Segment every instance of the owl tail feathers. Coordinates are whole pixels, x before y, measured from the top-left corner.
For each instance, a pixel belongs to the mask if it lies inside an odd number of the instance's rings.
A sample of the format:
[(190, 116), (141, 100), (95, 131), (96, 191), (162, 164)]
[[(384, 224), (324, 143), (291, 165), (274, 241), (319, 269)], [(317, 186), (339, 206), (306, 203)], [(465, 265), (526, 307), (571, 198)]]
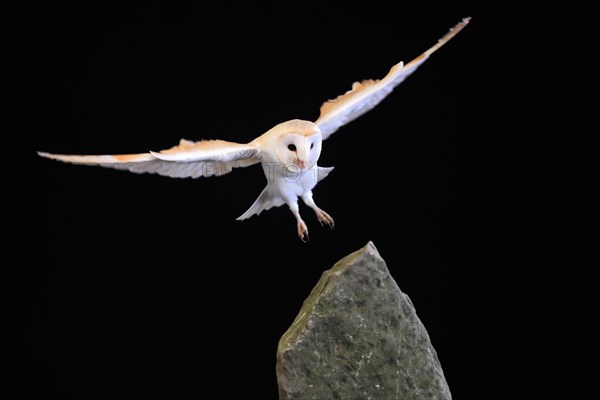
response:
[(236, 219), (239, 221), (247, 219), (254, 215), (259, 215), (263, 210), (267, 210), (273, 207), (277, 207), (286, 203), (279, 197), (274, 197), (270, 195), (267, 186), (252, 205), (246, 212)]
[(317, 174), (317, 181), (319, 182), (327, 177), (329, 174), (334, 168), (335, 167), (318, 167)]
[[(273, 207), (277, 207), (285, 204), (285, 201), (280, 197), (271, 195), (268, 190), (269, 186), (267, 185), (260, 195), (248, 210), (243, 214), (235, 219), (239, 221), (247, 219), (254, 215), (259, 215), (263, 210), (267, 210)], [(324, 180), (335, 167), (317, 167), (317, 181)]]

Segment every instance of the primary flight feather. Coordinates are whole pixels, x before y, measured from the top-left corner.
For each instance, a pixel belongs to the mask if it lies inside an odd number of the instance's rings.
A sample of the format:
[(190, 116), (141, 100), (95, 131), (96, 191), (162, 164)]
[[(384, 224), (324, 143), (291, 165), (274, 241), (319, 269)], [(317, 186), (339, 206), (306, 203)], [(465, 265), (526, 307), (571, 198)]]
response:
[(154, 173), (166, 176), (181, 178), (189, 177), (193, 178), (223, 175), (238, 167), (244, 167), (260, 163), (267, 179), (267, 185), (252, 206), (237, 219), (243, 220), (270, 208), (287, 204), (296, 219), (298, 236), (305, 242), (308, 237), (308, 229), (299, 212), (298, 197), (302, 198), (305, 204), (313, 209), (319, 221), (333, 228), (333, 218), (314, 203), (312, 191), (318, 182), (327, 176), (334, 167), (325, 168), (317, 166), (323, 141), (344, 125), (352, 121), (375, 107), (426, 60), (434, 52), (446, 43), (468, 24), (470, 18), (465, 18), (455, 26), (432, 47), (407, 64), (401, 62), (393, 66), (385, 77), (380, 80), (366, 80), (355, 82), (350, 90), (334, 99), (326, 101), (321, 107), (319, 118), (314, 122), (295, 119), (278, 124), (249, 143), (243, 144), (219, 140), (205, 140), (194, 142), (182, 139), (178, 145), (162, 151), (137, 154), (105, 155), (68, 155), (37, 152), (40, 156), (68, 163), (90, 165), (119, 169), (137, 173)]

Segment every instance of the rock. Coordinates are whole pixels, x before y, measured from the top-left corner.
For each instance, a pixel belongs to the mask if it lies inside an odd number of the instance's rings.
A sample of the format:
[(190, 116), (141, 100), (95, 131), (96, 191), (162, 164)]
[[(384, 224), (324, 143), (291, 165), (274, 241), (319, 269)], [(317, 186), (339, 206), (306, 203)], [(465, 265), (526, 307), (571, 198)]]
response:
[(324, 273), (304, 303), (297, 317), (278, 343), (276, 371), (280, 400), (328, 400), (332, 399), (351, 400), (435, 399), (439, 400), (452, 399), (440, 364), (427, 332), (417, 315), (410, 299), (399, 288), (372, 242), (365, 247), (345, 257)]

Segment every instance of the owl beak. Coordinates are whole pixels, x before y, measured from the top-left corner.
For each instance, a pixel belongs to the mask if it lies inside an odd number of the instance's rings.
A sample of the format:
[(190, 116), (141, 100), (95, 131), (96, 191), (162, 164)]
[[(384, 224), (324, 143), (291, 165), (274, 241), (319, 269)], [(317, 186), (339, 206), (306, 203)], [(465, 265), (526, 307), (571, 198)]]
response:
[(300, 169), (304, 170), (305, 166), (305, 162), (301, 160), (297, 159), (296, 162), (296, 163), (299, 167)]

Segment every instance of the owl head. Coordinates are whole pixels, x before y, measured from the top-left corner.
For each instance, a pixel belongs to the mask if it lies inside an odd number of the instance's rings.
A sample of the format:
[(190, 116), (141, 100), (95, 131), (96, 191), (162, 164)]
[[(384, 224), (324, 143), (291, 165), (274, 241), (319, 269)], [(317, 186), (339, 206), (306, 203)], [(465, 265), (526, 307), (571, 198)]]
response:
[(277, 137), (274, 143), (275, 147), (276, 161), (289, 171), (294, 172), (305, 171), (313, 167), (317, 162), (321, 153), (322, 139), (321, 132), (318, 126), (309, 121), (295, 119), (282, 123), (277, 126)]

